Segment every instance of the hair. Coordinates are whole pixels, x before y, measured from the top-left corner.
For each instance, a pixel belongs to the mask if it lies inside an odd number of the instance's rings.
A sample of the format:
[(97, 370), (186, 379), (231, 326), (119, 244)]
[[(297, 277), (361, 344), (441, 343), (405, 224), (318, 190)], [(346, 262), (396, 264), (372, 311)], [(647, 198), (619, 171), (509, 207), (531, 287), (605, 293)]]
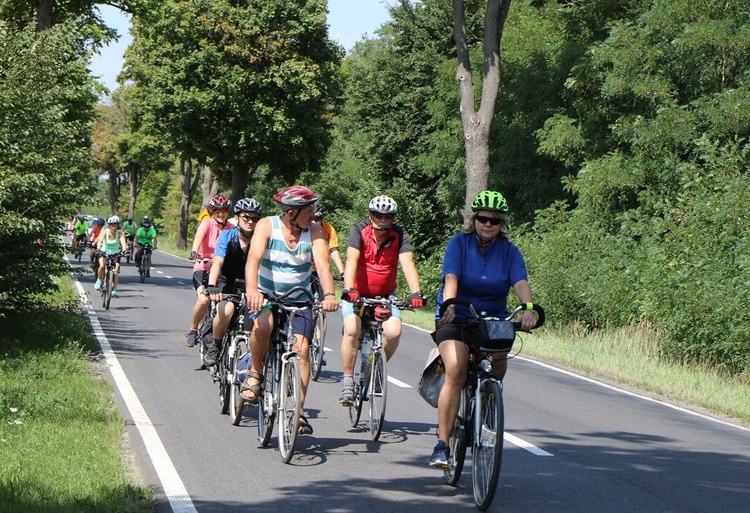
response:
[[(467, 211), (463, 210), (462, 213), (465, 220), (461, 228), (461, 232), (470, 234), (475, 232), (475, 227), (474, 223), (477, 216), (478, 212)], [(498, 233), (497, 238), (508, 240), (509, 236), (508, 228), (509, 224), (509, 216), (507, 213), (495, 212), (490, 212), (501, 220), (500, 226), (500, 230)], [(467, 213), (469, 214), (467, 218)]]

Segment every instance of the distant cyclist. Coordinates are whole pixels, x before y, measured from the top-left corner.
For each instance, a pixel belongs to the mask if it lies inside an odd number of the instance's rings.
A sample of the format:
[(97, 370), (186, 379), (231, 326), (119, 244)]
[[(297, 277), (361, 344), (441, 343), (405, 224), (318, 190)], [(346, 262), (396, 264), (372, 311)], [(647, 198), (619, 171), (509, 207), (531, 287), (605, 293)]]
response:
[(133, 247), (135, 235), (138, 228), (138, 226), (135, 222), (133, 216), (128, 216), (122, 226), (122, 228), (128, 243), (128, 248)]
[(186, 336), (185, 342), (188, 347), (193, 347), (196, 342), (198, 325), (203, 317), (209, 304), (209, 299), (204, 293), (203, 277), (210, 270), (211, 262), (204, 263), (200, 260), (213, 258), (217, 239), (223, 230), (228, 230), (233, 227), (227, 222), (231, 201), (223, 195), (216, 195), (210, 199), (207, 208), (212, 217), (202, 220), (198, 227), (193, 241), (190, 259), (196, 261), (193, 268), (193, 284), (196, 291), (197, 298), (192, 311), (191, 327)]
[(71, 245), (72, 245), (74, 251), (76, 250), (77, 246), (85, 241), (88, 226), (83, 215), (79, 214), (76, 218), (72, 231)]
[[(107, 219), (108, 228), (101, 232), (95, 242), (95, 246), (99, 252), (109, 255), (116, 254), (127, 248), (127, 243), (123, 232), (119, 228), (119, 217), (115, 215)], [(99, 260), (98, 276), (95, 285), (95, 289), (99, 290), (102, 286), (105, 270), (106, 258), (100, 255)], [(120, 263), (120, 258), (118, 255), (114, 275), (114, 281), (113, 285), (112, 296), (117, 296), (117, 287), (119, 279)]]
[(98, 268), (97, 251), (96, 241), (97, 241), (104, 228), (105, 222), (104, 218), (99, 217), (93, 219), (93, 227), (90, 229), (88, 237), (89, 243), (91, 248), (90, 255), (92, 266), (95, 270)]
[[(140, 265), (140, 260), (144, 252), (143, 250), (145, 245), (152, 247), (152, 249), (156, 249), (157, 243), (157, 233), (148, 216), (144, 216), (141, 225), (136, 232), (135, 241), (138, 247), (135, 258), (136, 265)], [(150, 270), (151, 264), (151, 254), (147, 253), (148, 267)], [(147, 272), (146, 276), (150, 277), (150, 272)]]
[(227, 333), (230, 323), (235, 311), (235, 304), (230, 301), (222, 301), (222, 293), (234, 294), (237, 290), (245, 288), (245, 267), (250, 243), (256, 224), (261, 219), (261, 206), (254, 198), (243, 198), (238, 201), (234, 209), (236, 216), (237, 226), (220, 233), (216, 245), (209, 275), (207, 288), (211, 299), (217, 302), (216, 313), (213, 322), (213, 341), (211, 345), (207, 346), (204, 358), (206, 365), (215, 365), (220, 351), (223, 337)]

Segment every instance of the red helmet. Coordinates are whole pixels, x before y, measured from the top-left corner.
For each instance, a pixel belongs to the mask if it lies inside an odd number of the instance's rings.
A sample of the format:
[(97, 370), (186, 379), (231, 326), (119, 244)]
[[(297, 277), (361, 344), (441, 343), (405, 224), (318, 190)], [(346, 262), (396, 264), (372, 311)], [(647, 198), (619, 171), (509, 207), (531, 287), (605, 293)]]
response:
[(231, 200), (223, 195), (217, 195), (212, 197), (208, 204), (209, 210), (218, 209), (229, 209), (231, 205)]
[(299, 185), (293, 185), (278, 192), (273, 198), (277, 202), (286, 207), (293, 208), (301, 208), (314, 203), (322, 197), (322, 196), (303, 186)]

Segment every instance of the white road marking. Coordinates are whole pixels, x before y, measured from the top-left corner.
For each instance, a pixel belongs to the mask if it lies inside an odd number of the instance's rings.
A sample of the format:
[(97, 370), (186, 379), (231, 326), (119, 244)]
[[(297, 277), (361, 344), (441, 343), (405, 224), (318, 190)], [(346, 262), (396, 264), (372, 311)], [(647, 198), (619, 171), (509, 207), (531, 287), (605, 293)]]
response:
[(504, 432), (504, 440), (530, 452), (538, 456), (553, 456), (553, 454), (543, 450), (528, 442), (506, 432)]
[(98, 320), (96, 311), (91, 307), (86, 294), (80, 282), (75, 280), (76, 287), (82, 300), (92, 328), (101, 348), (111, 374), (141, 436), (150, 458), (158, 475), (166, 496), (174, 513), (198, 513), (158, 434), (125, 374)]
[(408, 384), (393, 377), (389, 375), (387, 379), (388, 381), (389, 382), (399, 387), (404, 388), (413, 388)]

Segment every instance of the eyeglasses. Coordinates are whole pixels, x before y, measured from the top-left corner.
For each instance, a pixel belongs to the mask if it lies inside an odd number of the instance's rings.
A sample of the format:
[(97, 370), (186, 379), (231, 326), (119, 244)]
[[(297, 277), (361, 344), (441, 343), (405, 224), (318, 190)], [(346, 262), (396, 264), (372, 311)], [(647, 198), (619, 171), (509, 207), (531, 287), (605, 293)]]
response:
[(374, 212), (369, 213), (375, 218), (377, 219), (392, 220), (395, 218), (395, 214), (382, 213)]
[(492, 217), (488, 217), (480, 215), (477, 215), (475, 218), (476, 221), (481, 224), (485, 224), (489, 223), (493, 226), (495, 226), (499, 225), (502, 221), (501, 219)]
[(260, 218), (259, 216), (255, 216), (248, 214), (242, 214), (238, 216), (243, 220), (247, 222), (253, 221), (251, 222), (257, 222)]

